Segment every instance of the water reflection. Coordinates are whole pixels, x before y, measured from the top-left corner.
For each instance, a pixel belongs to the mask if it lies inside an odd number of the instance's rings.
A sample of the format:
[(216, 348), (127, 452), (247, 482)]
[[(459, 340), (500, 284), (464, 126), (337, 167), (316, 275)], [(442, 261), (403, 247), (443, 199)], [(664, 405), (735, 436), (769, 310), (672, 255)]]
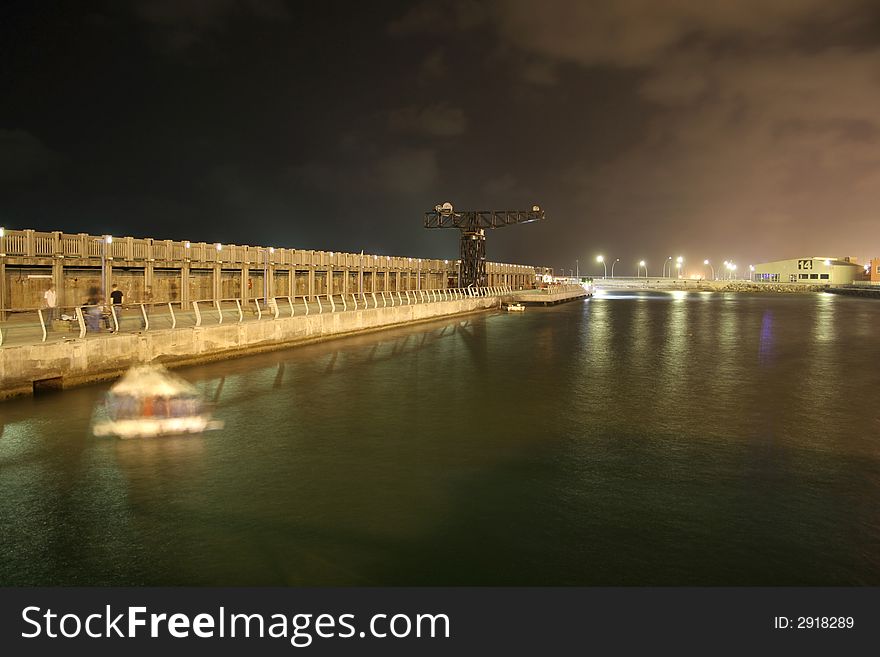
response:
[(20, 400), (4, 405), (0, 457), (0, 583), (232, 584), (880, 584), (878, 505), (880, 501), (876, 410), (858, 402), (873, 385), (880, 345), (858, 337), (880, 318), (880, 305), (845, 299), (829, 304), (818, 296), (674, 295), (638, 292), (550, 308), (530, 308), (520, 316), (493, 314), (383, 332), (182, 370), (207, 398), (215, 399), (226, 429), (201, 436), (143, 441), (96, 440), (88, 435), (91, 408), (107, 387), (83, 388), (41, 400)]

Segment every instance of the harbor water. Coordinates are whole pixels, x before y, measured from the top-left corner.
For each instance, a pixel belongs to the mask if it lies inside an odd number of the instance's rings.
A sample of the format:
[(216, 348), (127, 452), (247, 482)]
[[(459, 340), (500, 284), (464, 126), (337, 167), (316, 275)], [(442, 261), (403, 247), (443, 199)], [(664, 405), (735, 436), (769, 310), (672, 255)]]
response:
[(688, 292), (631, 292), (519, 313), (493, 312), (454, 318), (176, 371), (215, 403), (223, 429), (195, 436), (132, 440), (94, 437), (89, 428), (110, 384), (0, 404), (0, 585), (880, 585), (880, 340), (880, 301), (822, 294), (762, 295)]

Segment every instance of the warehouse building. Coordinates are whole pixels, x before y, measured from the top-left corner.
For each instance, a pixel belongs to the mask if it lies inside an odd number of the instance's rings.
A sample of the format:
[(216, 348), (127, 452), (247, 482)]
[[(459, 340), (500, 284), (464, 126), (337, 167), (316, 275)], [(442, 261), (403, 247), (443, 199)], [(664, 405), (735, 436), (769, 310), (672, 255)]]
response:
[(755, 265), (752, 274), (752, 280), (756, 282), (777, 282), (811, 284), (850, 284), (855, 280), (862, 280), (864, 276), (864, 266), (849, 258), (808, 257), (776, 261)]

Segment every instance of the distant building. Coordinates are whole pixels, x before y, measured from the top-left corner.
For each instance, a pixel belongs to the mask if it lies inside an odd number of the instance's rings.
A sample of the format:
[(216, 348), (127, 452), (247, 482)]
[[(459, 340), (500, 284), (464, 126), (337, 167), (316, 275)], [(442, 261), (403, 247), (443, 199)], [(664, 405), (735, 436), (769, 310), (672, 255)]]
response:
[(875, 257), (869, 261), (870, 277), (871, 282), (880, 282), (880, 257)]
[(850, 258), (808, 257), (776, 261), (755, 265), (755, 269), (752, 273), (752, 280), (758, 282), (776, 282), (810, 284), (849, 284), (856, 280), (861, 280), (864, 275), (864, 267)]

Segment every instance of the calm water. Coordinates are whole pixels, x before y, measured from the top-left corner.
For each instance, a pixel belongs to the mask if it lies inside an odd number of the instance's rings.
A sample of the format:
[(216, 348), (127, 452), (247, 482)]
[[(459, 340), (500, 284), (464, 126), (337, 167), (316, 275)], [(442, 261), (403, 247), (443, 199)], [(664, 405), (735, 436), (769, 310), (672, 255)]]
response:
[(227, 428), (197, 437), (131, 441), (92, 438), (89, 420), (107, 385), (0, 404), (0, 584), (223, 584), (227, 585), (562, 584), (880, 584), (880, 302), (825, 295), (638, 294), (613, 296), (515, 315), (491, 314), (363, 336), (180, 371), (216, 401)]

